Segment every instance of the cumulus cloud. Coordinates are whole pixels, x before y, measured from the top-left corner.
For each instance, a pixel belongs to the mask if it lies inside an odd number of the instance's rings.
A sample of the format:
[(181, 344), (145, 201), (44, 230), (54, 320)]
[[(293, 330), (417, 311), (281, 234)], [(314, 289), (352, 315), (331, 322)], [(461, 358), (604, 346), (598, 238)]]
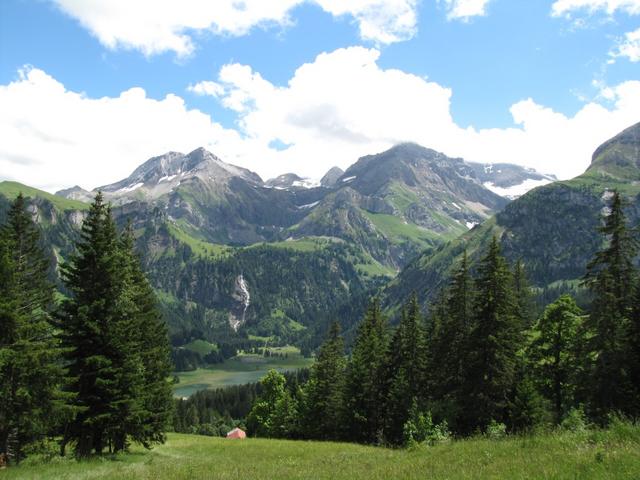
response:
[(266, 179), (287, 171), (318, 178), (334, 165), (346, 168), (361, 156), (380, 152), (400, 142), (411, 141), (470, 161), (516, 163), (567, 179), (584, 172), (597, 145), (640, 120), (640, 80), (606, 87), (596, 101), (587, 102), (575, 115), (567, 116), (529, 98), (514, 104), (510, 110), (514, 124), (508, 128), (481, 129), (460, 127), (451, 116), (451, 103), (454, 93), (447, 87), (401, 70), (381, 68), (378, 64), (379, 50), (353, 47), (320, 54), (313, 62), (300, 66), (286, 85), (274, 85), (249, 66), (237, 64), (224, 65), (216, 78), (190, 86), (193, 92), (205, 94), (237, 114), (237, 129), (226, 129), (200, 111), (187, 108), (183, 99), (173, 94), (159, 100), (148, 97), (141, 88), (132, 88), (115, 97), (93, 98), (70, 90), (40, 69), (26, 69), (18, 80), (0, 88), (0, 178), (19, 180), (50, 191), (76, 184), (91, 188), (124, 178), (145, 159), (171, 150), (186, 152), (203, 145), (228, 162), (252, 169)]
[(359, 27), (361, 38), (379, 43), (386, 44), (411, 38), (415, 32), (417, 20), (417, 0), (240, 0), (182, 0), (178, 1), (160, 0), (52, 0), (64, 12), (76, 19), (104, 45), (110, 49), (123, 48), (139, 50), (149, 55), (170, 51), (182, 56), (192, 53), (195, 48), (193, 34), (200, 31), (207, 31), (219, 35), (237, 36), (247, 34), (253, 27), (276, 26), (288, 26), (292, 21), (290, 16), (293, 9), (306, 1), (313, 3), (334, 16), (350, 15)]
[(603, 11), (610, 15), (618, 11), (624, 12), (633, 15), (640, 14), (640, 0), (556, 0), (552, 6), (552, 16), (569, 16), (573, 13), (578, 12), (583, 12), (594, 13), (599, 11)]
[(51, 191), (77, 184), (91, 188), (124, 178), (145, 159), (170, 150), (189, 151), (201, 145), (234, 158), (234, 154), (240, 154), (249, 146), (236, 131), (225, 129), (211, 120), (209, 116), (197, 110), (189, 110), (179, 96), (169, 95), (160, 100), (150, 99), (142, 88), (132, 88), (115, 97), (93, 98), (68, 90), (59, 82), (40, 69), (26, 68), (20, 72), (20, 77), (9, 85), (0, 85), (0, 163), (0, 178), (21, 181)]
[(610, 54), (613, 60), (620, 57), (625, 57), (632, 62), (640, 62), (640, 28), (632, 32), (626, 33), (624, 37), (618, 44)]
[(583, 172), (589, 164), (592, 152), (599, 144), (640, 119), (640, 81), (630, 81), (610, 88), (606, 106), (596, 102), (586, 103), (574, 116), (567, 116), (528, 99), (515, 103), (510, 111), (515, 125), (505, 129), (460, 128), (451, 116), (451, 90), (421, 77), (398, 70), (380, 68), (377, 64), (379, 50), (353, 47), (319, 55), (314, 62), (301, 66), (287, 84), (281, 87), (272, 84), (248, 66), (236, 64), (226, 65), (221, 70), (217, 81), (226, 89), (219, 101), (239, 114), (241, 132), (248, 138), (265, 145), (275, 140), (291, 146), (276, 156), (280, 171), (291, 170), (318, 177), (329, 167), (335, 164), (346, 167), (358, 156), (376, 152), (400, 142), (411, 141), (469, 160), (488, 162), (510, 162), (532, 167), (547, 173), (553, 173), (562, 178), (570, 178)]
[(445, 5), (447, 9), (447, 17), (450, 19), (456, 19), (467, 20), (475, 16), (484, 16), (486, 13), (486, 8), (490, 0), (445, 0)]

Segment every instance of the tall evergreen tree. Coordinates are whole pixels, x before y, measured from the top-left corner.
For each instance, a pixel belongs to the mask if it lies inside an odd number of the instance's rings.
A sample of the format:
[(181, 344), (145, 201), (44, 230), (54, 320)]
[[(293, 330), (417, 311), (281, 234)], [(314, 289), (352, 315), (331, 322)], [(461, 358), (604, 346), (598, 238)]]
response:
[(634, 401), (634, 395), (636, 388), (632, 383), (628, 361), (632, 311), (634, 304), (634, 288), (636, 276), (633, 260), (637, 252), (637, 242), (627, 227), (623, 209), (623, 200), (616, 191), (612, 198), (609, 211), (600, 230), (606, 241), (605, 247), (595, 255), (594, 259), (588, 264), (584, 282), (592, 292), (593, 298), (589, 319), (589, 326), (593, 336), (591, 345), (594, 361), (592, 366), (590, 390), (591, 396), (589, 404), (591, 414), (597, 421), (605, 421), (608, 414), (613, 411), (628, 413)]
[(123, 335), (116, 336), (114, 326), (121, 318), (121, 296), (124, 286), (122, 279), (123, 264), (118, 246), (118, 236), (108, 208), (104, 203), (102, 195), (98, 193), (82, 226), (80, 241), (76, 244), (77, 252), (62, 269), (63, 279), (72, 296), (63, 303), (60, 315), (61, 338), (67, 350), (66, 356), (72, 381), (68, 388), (77, 395), (71, 405), (75, 411), (75, 417), (65, 430), (62, 451), (68, 441), (74, 442), (76, 455), (82, 457), (87, 456), (93, 451), (100, 454), (108, 442), (107, 430), (113, 431), (118, 425), (119, 410), (124, 407), (116, 403), (123, 399), (118, 398), (118, 367), (115, 363), (126, 355), (116, 343), (122, 340)]
[(344, 341), (340, 334), (340, 325), (335, 321), (331, 326), (326, 339), (319, 351), (316, 361), (311, 369), (310, 378), (303, 391), (304, 407), (303, 436), (316, 439), (340, 439), (344, 434), (342, 423), (344, 400), (344, 386), (346, 362), (344, 348)]
[(389, 348), (385, 368), (386, 387), (385, 418), (384, 436), (386, 441), (398, 445), (404, 442), (403, 428), (408, 419), (413, 402), (417, 401), (423, 403), (427, 396), (425, 389), (426, 367), (426, 353), (423, 327), (417, 297), (414, 293), (408, 303), (403, 310), (400, 323), (393, 336)]
[(74, 442), (76, 455), (82, 457), (94, 452), (100, 454), (106, 447), (116, 452), (126, 449), (130, 438), (148, 447), (151, 443), (163, 441), (165, 429), (171, 409), (170, 391), (167, 377), (170, 369), (166, 331), (160, 320), (153, 295), (133, 251), (133, 241), (130, 232), (122, 236), (118, 235), (109, 207), (103, 203), (102, 195), (98, 194), (83, 224), (77, 252), (63, 269), (63, 277), (72, 297), (64, 302), (60, 314), (61, 337), (68, 351), (66, 356), (72, 381), (68, 388), (77, 395), (72, 403), (76, 416), (65, 431), (63, 446), (70, 441)]
[(166, 429), (171, 417), (173, 406), (171, 385), (168, 381), (172, 368), (167, 328), (159, 311), (156, 297), (141, 267), (140, 261), (135, 251), (133, 234), (130, 224), (121, 237), (120, 247), (125, 258), (131, 314), (134, 318), (132, 336), (134, 351), (139, 359), (141, 369), (136, 372), (142, 376), (134, 381), (142, 383), (142, 391), (138, 393), (139, 415), (135, 417), (137, 421), (126, 431), (133, 439), (147, 447), (152, 443), (164, 442)]
[(376, 441), (383, 427), (383, 410), (384, 394), (382, 378), (382, 370), (387, 347), (387, 322), (381, 310), (378, 298), (374, 298), (371, 302), (362, 321), (358, 327), (357, 335), (350, 360), (347, 367), (345, 385), (345, 425), (348, 429), (348, 439), (360, 442), (372, 443)]
[(534, 328), (536, 334), (530, 348), (530, 354), (534, 369), (536, 382), (545, 396), (552, 402), (555, 422), (559, 424), (570, 409), (575, 406), (575, 391), (578, 380), (576, 376), (582, 362), (578, 355), (579, 349), (584, 340), (581, 336), (582, 312), (570, 295), (564, 295), (548, 306)]
[(494, 236), (485, 255), (478, 267), (478, 276), (475, 282), (476, 294), (474, 305), (473, 330), (470, 335), (469, 350), (469, 361), (465, 373), (465, 403), (460, 427), (463, 431), (469, 433), (478, 428), (483, 430), (492, 420), (505, 421), (509, 395), (513, 391), (517, 362), (517, 355), (522, 346), (522, 326), (518, 318), (512, 286), (513, 280), (505, 259), (502, 257), (498, 240)]
[(22, 457), (24, 445), (43, 437), (49, 433), (62, 412), (59, 386), (63, 378), (63, 370), (60, 363), (60, 345), (55, 338), (50, 314), (53, 302), (53, 287), (47, 279), (49, 264), (39, 245), (40, 235), (28, 212), (25, 198), (20, 194), (11, 206), (7, 222), (0, 230), (0, 335), (0, 452), (17, 461)]
[(461, 398), (463, 394), (464, 373), (468, 360), (467, 356), (469, 337), (472, 327), (472, 315), (473, 287), (469, 269), (469, 262), (465, 249), (460, 265), (454, 273), (452, 279), (441, 300), (432, 308), (431, 323), (433, 328), (428, 350), (429, 356), (430, 390), (434, 400), (433, 405), (436, 415), (444, 417), (455, 430), (458, 413), (462, 405)]

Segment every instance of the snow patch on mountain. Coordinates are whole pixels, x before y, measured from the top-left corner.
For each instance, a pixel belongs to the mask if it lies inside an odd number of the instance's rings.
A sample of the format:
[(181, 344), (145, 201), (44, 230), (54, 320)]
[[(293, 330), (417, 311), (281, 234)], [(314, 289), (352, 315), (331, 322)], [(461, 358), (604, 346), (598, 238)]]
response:
[(483, 184), (486, 188), (499, 195), (506, 198), (513, 199), (518, 198), (534, 188), (546, 185), (552, 182), (548, 179), (533, 180), (535, 179), (528, 179), (519, 184), (508, 187), (500, 187), (490, 182), (486, 182)]
[(144, 184), (144, 182), (138, 182), (138, 183), (119, 189), (117, 192), (125, 193), (133, 191), (143, 186)]

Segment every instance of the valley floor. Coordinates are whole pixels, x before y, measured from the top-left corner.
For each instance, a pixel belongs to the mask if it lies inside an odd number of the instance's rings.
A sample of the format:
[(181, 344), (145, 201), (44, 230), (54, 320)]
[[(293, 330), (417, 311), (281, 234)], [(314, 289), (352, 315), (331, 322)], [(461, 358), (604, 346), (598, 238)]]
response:
[(420, 447), (410, 450), (395, 450), (339, 443), (249, 439), (242, 441), (171, 433), (166, 444), (147, 452), (137, 448), (131, 453), (111, 459), (106, 457), (80, 463), (70, 459), (54, 458), (50, 463), (38, 463), (37, 459), (26, 460), (21, 466), (0, 470), (0, 479), (54, 479), (58, 480), (103, 479), (356, 479), (565, 479), (640, 479), (640, 426), (618, 425), (611, 430), (576, 433), (558, 433), (493, 440), (478, 438), (430, 447)]
[(274, 356), (268, 358), (261, 355), (242, 353), (220, 364), (187, 372), (177, 372), (180, 382), (174, 386), (174, 397), (187, 397), (201, 390), (212, 389), (257, 382), (272, 368), (280, 372), (292, 371), (311, 366), (314, 360), (308, 358), (303, 358), (296, 347), (282, 347), (271, 349), (290, 355), (286, 358)]

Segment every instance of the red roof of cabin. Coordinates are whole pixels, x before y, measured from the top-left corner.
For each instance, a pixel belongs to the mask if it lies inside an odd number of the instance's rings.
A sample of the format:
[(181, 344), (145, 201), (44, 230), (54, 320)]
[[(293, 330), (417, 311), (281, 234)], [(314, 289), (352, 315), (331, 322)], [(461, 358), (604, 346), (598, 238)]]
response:
[(242, 439), (246, 438), (246, 434), (242, 429), (238, 428), (234, 428), (234, 429), (227, 433), (226, 438), (238, 439)]

